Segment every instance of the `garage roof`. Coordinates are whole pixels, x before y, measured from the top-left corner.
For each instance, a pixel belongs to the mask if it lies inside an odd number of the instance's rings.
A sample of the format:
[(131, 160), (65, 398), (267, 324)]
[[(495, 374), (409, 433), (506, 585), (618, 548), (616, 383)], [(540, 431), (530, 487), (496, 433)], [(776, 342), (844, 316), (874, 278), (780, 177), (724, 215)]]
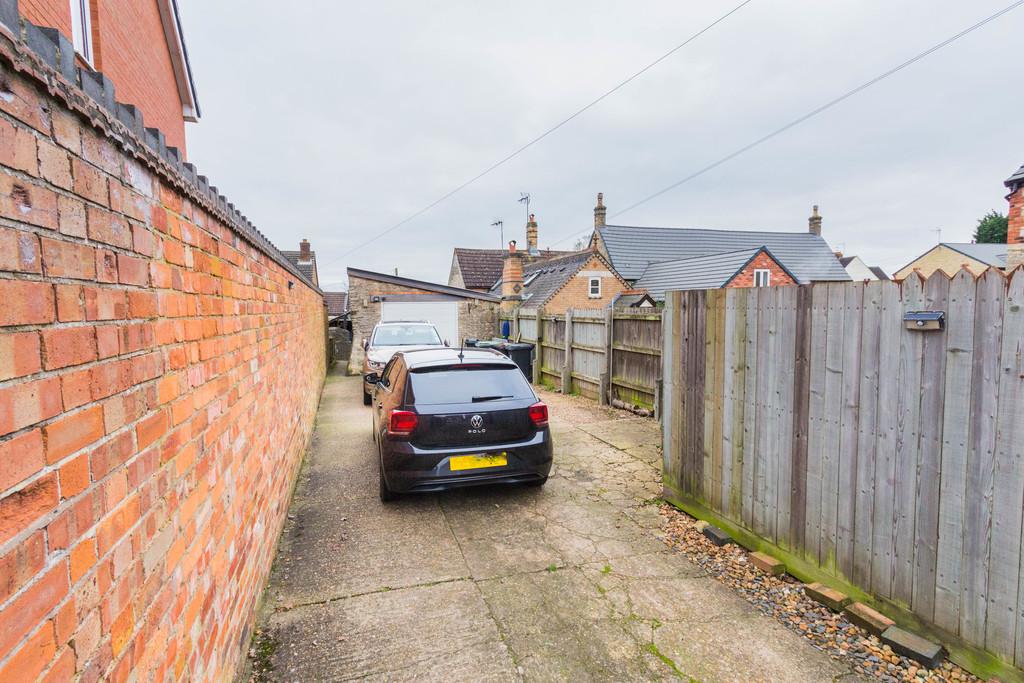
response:
[(356, 278), (404, 286), (414, 289), (445, 294), (458, 297), (496, 302), (500, 302), (500, 297), (467, 289), (460, 288), (388, 274), (364, 270), (351, 267), (347, 269), (349, 278)]

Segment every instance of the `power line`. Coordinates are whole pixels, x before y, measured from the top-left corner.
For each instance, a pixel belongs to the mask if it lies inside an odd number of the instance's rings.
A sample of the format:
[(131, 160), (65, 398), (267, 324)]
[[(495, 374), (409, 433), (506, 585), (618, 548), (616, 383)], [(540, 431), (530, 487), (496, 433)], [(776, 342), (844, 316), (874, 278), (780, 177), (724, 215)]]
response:
[[(611, 217), (619, 216), (640, 206), (680, 186), (693, 180), (818, 115), (851, 97), (908, 67), (1024, 4), (1024, 0), (1019, 0), (1012, 4), (892, 68), (816, 108), (766, 135), (734, 151), (727, 155), (615, 213)], [(552, 247), (591, 230), (575, 233), (552, 243)]]
[(409, 216), (349, 250), (324, 265), (332, 264), (344, 258), (394, 231), (418, 217), (503, 165), (550, 135), (680, 50), (754, 0), (745, 0), (729, 11), (647, 65), (553, 126), (471, 178)]

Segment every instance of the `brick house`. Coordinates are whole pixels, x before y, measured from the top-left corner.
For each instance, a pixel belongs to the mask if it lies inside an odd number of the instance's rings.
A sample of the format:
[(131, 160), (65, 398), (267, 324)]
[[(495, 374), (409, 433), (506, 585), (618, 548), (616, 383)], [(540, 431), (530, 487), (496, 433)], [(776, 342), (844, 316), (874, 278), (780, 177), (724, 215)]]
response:
[(307, 239), (303, 239), (300, 243), (300, 248), (298, 251), (286, 250), (282, 250), (282, 254), (295, 265), (298, 270), (317, 286), (319, 285), (315, 251), (311, 250), (311, 245)]
[(1008, 246), (1007, 267), (1012, 268), (1024, 264), (1024, 164), (1004, 183), (1011, 193), (1006, 196), (1009, 204), (1008, 213), (1008, 223), (1007, 240)]
[(501, 299), (491, 294), (403, 277), (353, 268), (348, 268), (348, 306), (352, 322), (353, 347), (349, 365), (350, 372), (361, 372), (364, 353), (361, 340), (368, 338), (374, 327), (380, 320), (424, 320), (435, 324), (444, 339), (454, 345), (468, 338), (492, 338), (498, 328)]
[(516, 249), (516, 242), (512, 241), (504, 259), (502, 278), (491, 288), (491, 293), (500, 293), (503, 309), (508, 310), (518, 307), (537, 308), (543, 307), (547, 313), (561, 314), (570, 308), (605, 308), (613, 305), (619, 296), (631, 288), (615, 271), (600, 253), (588, 250), (523, 265), (523, 254)]
[(663, 300), (665, 291), (703, 288), (770, 286), (827, 281), (850, 281), (850, 276), (821, 235), (822, 219), (815, 206), (806, 232), (774, 232), (607, 225), (602, 193), (598, 195), (590, 248), (600, 254), (629, 286), (648, 288), (656, 300)]
[(1008, 245), (1000, 243), (950, 243), (944, 242), (936, 245), (894, 273), (894, 280), (902, 280), (916, 272), (923, 277), (927, 278), (933, 273), (940, 270), (951, 277), (962, 269), (966, 269), (978, 277), (990, 268), (1004, 270), (1007, 266)]
[(21, 29), (30, 45), (38, 39), (40, 32), (49, 32), (49, 38), (63, 37), (58, 56), (60, 69), (72, 82), (76, 82), (75, 65), (84, 67), (85, 75), (91, 82), (82, 82), (83, 89), (93, 88), (101, 92), (115, 88), (120, 101), (131, 103), (146, 125), (164, 135), (167, 145), (180, 151), (183, 160), (186, 148), (185, 123), (198, 121), (200, 112), (176, 0), (20, 0), (17, 6), (26, 22)]

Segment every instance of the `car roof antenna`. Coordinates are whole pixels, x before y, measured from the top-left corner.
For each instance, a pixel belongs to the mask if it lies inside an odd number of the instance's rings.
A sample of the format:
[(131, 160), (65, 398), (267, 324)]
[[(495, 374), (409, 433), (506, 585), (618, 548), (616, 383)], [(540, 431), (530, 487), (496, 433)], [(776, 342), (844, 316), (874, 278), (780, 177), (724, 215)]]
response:
[(460, 363), (464, 363), (464, 340), (460, 342), (460, 347), (458, 357)]

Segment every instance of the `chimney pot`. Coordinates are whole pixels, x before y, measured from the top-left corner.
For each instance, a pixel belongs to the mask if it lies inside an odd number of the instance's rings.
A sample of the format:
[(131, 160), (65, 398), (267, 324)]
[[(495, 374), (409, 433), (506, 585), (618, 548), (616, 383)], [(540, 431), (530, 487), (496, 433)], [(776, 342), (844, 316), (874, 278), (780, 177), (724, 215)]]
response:
[(603, 193), (598, 193), (596, 205), (594, 209), (594, 225), (595, 229), (603, 227), (606, 225), (606, 214), (607, 210), (603, 202)]
[(809, 220), (809, 232), (818, 236), (822, 235), (822, 218), (819, 213), (819, 209), (818, 205), (813, 205), (812, 210), (812, 214)]

